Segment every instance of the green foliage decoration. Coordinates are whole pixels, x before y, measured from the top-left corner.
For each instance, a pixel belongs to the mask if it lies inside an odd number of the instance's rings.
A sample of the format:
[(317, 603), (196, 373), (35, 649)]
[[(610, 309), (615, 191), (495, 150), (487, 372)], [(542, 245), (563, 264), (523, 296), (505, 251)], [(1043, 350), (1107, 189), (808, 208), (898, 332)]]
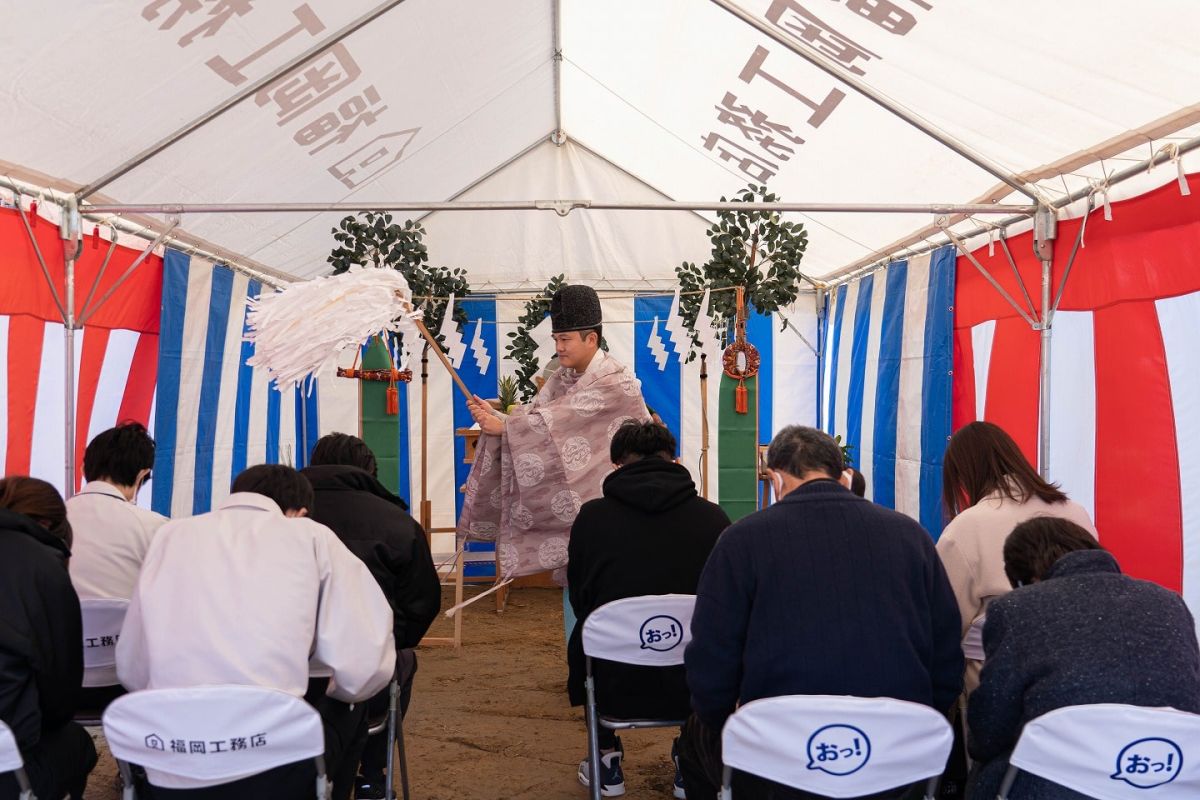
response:
[(505, 346), (508, 356), (519, 364), (516, 375), (516, 388), (522, 403), (531, 401), (538, 391), (534, 379), (540, 369), (535, 356), (537, 346), (529, 332), (540, 323), (549, 311), (551, 298), (566, 282), (564, 274), (553, 277), (540, 294), (526, 302), (524, 313), (519, 317), (517, 330), (508, 333), (511, 342)]
[[(736, 316), (736, 291), (722, 291), (743, 286), (746, 302), (762, 313), (769, 314), (796, 301), (802, 276), (799, 266), (808, 243), (808, 236), (802, 223), (783, 221), (779, 213), (770, 211), (719, 211), (717, 222), (706, 231), (712, 243), (711, 259), (703, 265), (685, 262), (675, 269), (681, 290), (680, 312), (697, 345), (696, 325), (704, 289), (712, 289), (709, 313), (727, 330)], [(738, 192), (733, 202), (778, 202), (779, 198), (764, 187), (751, 184)]]

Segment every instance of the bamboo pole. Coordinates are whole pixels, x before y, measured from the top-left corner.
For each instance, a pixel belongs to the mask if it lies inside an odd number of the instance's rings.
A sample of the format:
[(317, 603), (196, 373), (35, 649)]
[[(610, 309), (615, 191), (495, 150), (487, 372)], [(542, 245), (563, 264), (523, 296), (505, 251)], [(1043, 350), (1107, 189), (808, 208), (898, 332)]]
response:
[(707, 383), (708, 379), (707, 364), (707, 354), (701, 353), (701, 359), (700, 378), (702, 438), (701, 443), (701, 494), (704, 499), (709, 499), (709, 462), (708, 457), (709, 443), (708, 398)]
[(416, 319), (414, 321), (418, 329), (426, 340), (429, 346), (437, 355), (468, 402), (474, 402), (474, 396), (463, 381), (422, 320)]

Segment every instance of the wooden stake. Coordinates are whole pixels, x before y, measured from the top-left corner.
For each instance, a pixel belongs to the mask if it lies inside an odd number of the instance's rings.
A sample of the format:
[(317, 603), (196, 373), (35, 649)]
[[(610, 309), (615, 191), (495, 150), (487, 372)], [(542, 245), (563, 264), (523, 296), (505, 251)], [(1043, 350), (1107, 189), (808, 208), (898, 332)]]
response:
[(431, 543), (432, 533), (430, 532), (431, 520), (426, 518), (429, 504), (428, 494), (428, 353), (431, 345), (427, 343), (423, 349), (421, 358), (422, 372), (421, 449), (422, 456), (421, 463), (421, 495), (419, 509), (422, 525), (424, 526)]

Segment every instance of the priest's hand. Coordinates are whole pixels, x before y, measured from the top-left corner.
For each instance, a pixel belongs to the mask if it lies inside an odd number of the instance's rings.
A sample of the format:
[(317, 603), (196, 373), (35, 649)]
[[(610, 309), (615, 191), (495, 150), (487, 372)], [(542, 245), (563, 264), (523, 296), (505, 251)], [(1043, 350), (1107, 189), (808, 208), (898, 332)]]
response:
[(472, 400), (468, 400), (468, 409), (483, 433), (494, 435), (502, 435), (504, 430), (504, 420), (497, 415), (488, 403), (475, 395)]

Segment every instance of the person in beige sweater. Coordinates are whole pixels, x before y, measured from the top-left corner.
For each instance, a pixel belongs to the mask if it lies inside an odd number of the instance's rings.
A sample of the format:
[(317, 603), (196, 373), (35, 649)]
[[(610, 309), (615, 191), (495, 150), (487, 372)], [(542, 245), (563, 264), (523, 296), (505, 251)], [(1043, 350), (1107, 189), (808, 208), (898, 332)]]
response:
[(1019, 523), (1037, 516), (1053, 516), (1068, 519), (1099, 538), (1087, 511), (1038, 475), (1012, 438), (999, 426), (986, 422), (973, 422), (958, 430), (951, 439), (943, 460), (943, 501), (951, 520), (937, 541), (937, 549), (959, 605), (967, 660), (964, 689), (968, 695), (978, 686), (982, 660), (979, 638), (988, 603), (1012, 590), (1004, 569), (1003, 547), (1007, 537)]

